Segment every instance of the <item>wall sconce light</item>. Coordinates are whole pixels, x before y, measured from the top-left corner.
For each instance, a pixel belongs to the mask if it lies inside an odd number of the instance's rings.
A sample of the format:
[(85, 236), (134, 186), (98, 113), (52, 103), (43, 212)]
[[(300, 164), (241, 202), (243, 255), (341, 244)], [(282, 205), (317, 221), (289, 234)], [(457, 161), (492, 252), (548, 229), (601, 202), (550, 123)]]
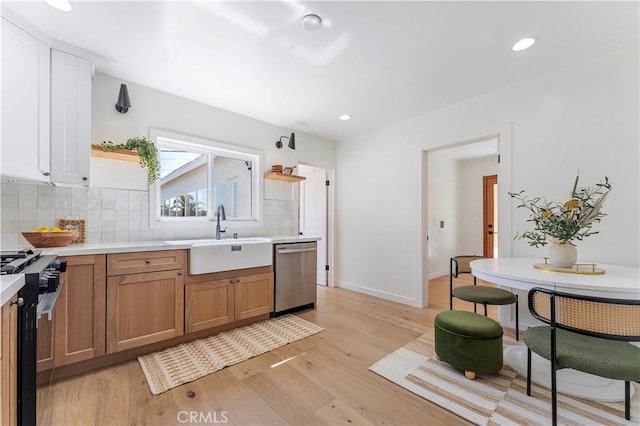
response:
[(279, 150), (283, 146), (282, 139), (284, 138), (289, 139), (288, 147), (295, 150), (295, 134), (291, 133), (290, 137), (282, 136), (280, 138), (277, 142), (276, 140), (276, 146)]
[(131, 106), (128, 91), (126, 84), (121, 84), (118, 99), (115, 105), (116, 110), (122, 114), (126, 113)]

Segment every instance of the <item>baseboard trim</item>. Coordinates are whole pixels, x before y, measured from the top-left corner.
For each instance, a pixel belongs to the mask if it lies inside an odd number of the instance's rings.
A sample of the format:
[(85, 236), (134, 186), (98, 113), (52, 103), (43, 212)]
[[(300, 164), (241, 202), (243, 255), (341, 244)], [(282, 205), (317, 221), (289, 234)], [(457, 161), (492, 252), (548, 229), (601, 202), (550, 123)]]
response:
[(365, 294), (383, 299), (392, 301), (416, 307), (422, 307), (419, 300), (412, 298), (396, 294), (373, 289), (349, 283), (342, 281), (338, 281), (336, 287), (337, 287)]

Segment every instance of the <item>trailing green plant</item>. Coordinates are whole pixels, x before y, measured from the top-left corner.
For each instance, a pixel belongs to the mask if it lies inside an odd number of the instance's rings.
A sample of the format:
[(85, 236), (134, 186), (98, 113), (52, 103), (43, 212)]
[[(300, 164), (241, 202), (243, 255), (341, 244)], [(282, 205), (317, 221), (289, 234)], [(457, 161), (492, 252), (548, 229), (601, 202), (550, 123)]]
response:
[(127, 140), (127, 142), (123, 144), (115, 144), (110, 141), (103, 141), (101, 145), (105, 151), (122, 150), (137, 152), (139, 156), (139, 164), (143, 167), (147, 167), (148, 171), (148, 180), (150, 184), (154, 183), (159, 177), (160, 173), (160, 165), (158, 151), (155, 145), (150, 141), (144, 137), (135, 137)]
[(599, 233), (592, 230), (593, 224), (600, 221), (605, 214), (601, 212), (601, 208), (612, 187), (605, 175), (604, 180), (598, 183), (594, 187), (577, 189), (578, 177), (576, 178), (570, 199), (563, 203), (555, 202), (550, 202), (541, 197), (528, 198), (524, 194), (525, 190), (515, 193), (508, 192), (510, 196), (520, 201), (518, 208), (524, 208), (530, 211), (528, 222), (532, 222), (534, 226), (534, 231), (518, 232), (515, 237), (530, 239), (529, 244), (536, 247), (546, 245), (549, 238), (555, 238), (560, 243), (570, 243), (574, 240), (581, 240), (585, 237)]

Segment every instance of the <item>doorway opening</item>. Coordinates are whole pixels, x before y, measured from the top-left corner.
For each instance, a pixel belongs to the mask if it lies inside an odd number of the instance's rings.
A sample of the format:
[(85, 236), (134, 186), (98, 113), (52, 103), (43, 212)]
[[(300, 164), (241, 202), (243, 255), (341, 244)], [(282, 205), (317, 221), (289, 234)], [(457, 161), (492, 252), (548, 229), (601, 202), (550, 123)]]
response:
[[(426, 250), (429, 279), (449, 274), (449, 266), (450, 258), (457, 255), (476, 255), (483, 254), (493, 258), (497, 250), (497, 238), (492, 238), (497, 230), (498, 195), (497, 190), (498, 164), (498, 134), (457, 143), (425, 152), (427, 165), (426, 206), (426, 220), (424, 221), (427, 244)], [(485, 183), (485, 176), (495, 176), (495, 184), (490, 180)], [(485, 195), (485, 184), (489, 192)]]
[(317, 285), (331, 286), (331, 269), (330, 254), (331, 250), (330, 213), (331, 209), (330, 184), (331, 170), (302, 164), (298, 164), (298, 175), (303, 176), (307, 179), (300, 182), (299, 189), (300, 209), (299, 214), (299, 235), (306, 237), (315, 237), (320, 238), (317, 243)]
[[(458, 174), (451, 171), (455, 169), (451, 157), (461, 156), (464, 151), (467, 159), (478, 158), (484, 156), (489, 158), (493, 157), (495, 170), (481, 172), (480, 177), (494, 174), (498, 176), (497, 195), (494, 201), (494, 208), (498, 213), (501, 232), (495, 240), (499, 240), (497, 249), (499, 257), (511, 257), (512, 249), (512, 239), (508, 236), (511, 231), (511, 205), (508, 193), (511, 189), (512, 127), (510, 122), (490, 128), (487, 132), (466, 133), (460, 137), (449, 138), (432, 148), (425, 149), (422, 153), (421, 193), (422, 199), (421, 283), (420, 296), (423, 306), (429, 305), (429, 279), (448, 275), (450, 257), (459, 254), (479, 254), (483, 252), (483, 228), (482, 179), (479, 180), (478, 187), (474, 194), (479, 194), (480, 211), (475, 210), (458, 201), (461, 188), (449, 178), (458, 179)], [(478, 221), (479, 225), (460, 229), (459, 223), (464, 223), (470, 220)], [(464, 219), (457, 216), (466, 214)], [(474, 246), (465, 245), (470, 243)]]

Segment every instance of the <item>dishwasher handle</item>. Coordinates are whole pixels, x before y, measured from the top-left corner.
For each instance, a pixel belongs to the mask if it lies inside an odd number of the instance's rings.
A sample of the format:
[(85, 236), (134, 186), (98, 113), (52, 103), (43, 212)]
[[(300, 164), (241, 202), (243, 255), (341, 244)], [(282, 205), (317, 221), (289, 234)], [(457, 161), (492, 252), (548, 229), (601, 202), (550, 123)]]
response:
[(315, 248), (277, 248), (277, 254), (288, 254), (306, 252), (314, 252), (318, 250)]

